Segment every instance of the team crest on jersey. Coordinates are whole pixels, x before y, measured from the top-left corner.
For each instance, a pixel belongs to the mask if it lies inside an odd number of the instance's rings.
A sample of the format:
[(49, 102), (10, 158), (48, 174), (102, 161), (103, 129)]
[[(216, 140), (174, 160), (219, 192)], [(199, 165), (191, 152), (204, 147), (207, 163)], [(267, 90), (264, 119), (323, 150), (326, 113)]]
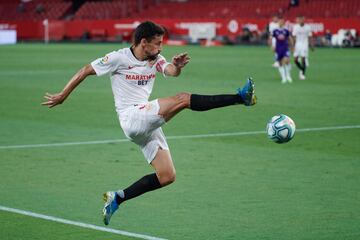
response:
[(102, 65), (106, 64), (108, 62), (109, 58), (110, 57), (106, 56), (102, 58), (99, 63)]

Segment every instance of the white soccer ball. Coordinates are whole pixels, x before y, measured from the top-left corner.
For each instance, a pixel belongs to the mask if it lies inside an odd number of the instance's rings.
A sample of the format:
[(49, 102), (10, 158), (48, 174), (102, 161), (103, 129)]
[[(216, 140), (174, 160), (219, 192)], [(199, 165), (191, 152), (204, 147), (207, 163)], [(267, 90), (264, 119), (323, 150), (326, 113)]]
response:
[(278, 114), (280, 115), (273, 116), (269, 122), (268, 123), (266, 129), (268, 137), (272, 140), (277, 143), (285, 143), (291, 140), (294, 136), (296, 128), (294, 121), (289, 117), (283, 114)]

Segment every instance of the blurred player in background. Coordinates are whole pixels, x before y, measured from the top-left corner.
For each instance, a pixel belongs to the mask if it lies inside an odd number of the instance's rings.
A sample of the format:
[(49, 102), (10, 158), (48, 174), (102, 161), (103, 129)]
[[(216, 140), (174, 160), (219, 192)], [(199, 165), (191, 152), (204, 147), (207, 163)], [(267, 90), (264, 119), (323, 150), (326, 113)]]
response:
[(154, 168), (155, 172), (144, 176), (126, 188), (116, 191), (109, 191), (104, 194), (105, 205), (103, 209), (103, 222), (108, 225), (113, 214), (123, 202), (139, 196), (147, 192), (155, 190), (175, 182), (175, 169), (166, 139), (161, 127), (165, 123), (172, 119), (176, 114), (185, 109), (190, 109), (194, 111), (204, 111), (216, 108), (239, 104), (250, 106), (256, 104), (256, 98), (254, 94), (254, 83), (250, 78), (244, 87), (234, 94), (218, 95), (202, 95), (186, 93), (179, 93), (174, 96), (149, 101), (157, 71), (165, 76), (179, 76), (183, 67), (189, 62), (190, 57), (185, 53), (174, 56), (170, 63), (160, 54), (162, 49), (164, 29), (155, 23), (147, 21), (140, 24), (134, 31), (134, 42), (132, 46), (115, 51), (86, 65), (76, 73), (60, 93), (45, 95), (46, 101), (42, 103), (50, 108), (62, 103), (79, 84), (89, 75), (95, 75), (99, 76), (107, 74), (110, 76), (116, 109), (121, 127), (128, 139), (138, 145), (142, 151), (147, 161)]
[[(268, 43), (274, 53), (275, 53), (276, 41), (276, 40), (273, 36), (273, 32), (274, 30), (279, 28), (279, 19), (278, 15), (273, 15), (272, 20), (269, 24), (268, 29), (269, 27), (269, 36)], [(279, 68), (279, 63), (276, 59), (276, 53), (275, 56), (275, 61), (272, 66), (277, 68), (278, 66)]]
[(305, 80), (305, 75), (306, 69), (309, 65), (308, 60), (308, 55), (309, 43), (312, 51), (313, 49), (314, 51), (314, 44), (312, 36), (312, 33), (309, 25), (305, 24), (305, 17), (300, 15), (297, 19), (297, 24), (294, 26), (292, 34), (295, 42), (294, 59), (296, 65), (299, 69), (299, 79), (301, 80)]
[(278, 61), (280, 65), (279, 68), (278, 67), (281, 77), (281, 82), (284, 83), (288, 82), (292, 82), (291, 74), (290, 53), (290, 48), (292, 48), (293, 44), (293, 40), (289, 31), (285, 27), (285, 22), (283, 18), (279, 18), (279, 28), (274, 30), (272, 35), (276, 40), (276, 44), (275, 49), (277, 61)]

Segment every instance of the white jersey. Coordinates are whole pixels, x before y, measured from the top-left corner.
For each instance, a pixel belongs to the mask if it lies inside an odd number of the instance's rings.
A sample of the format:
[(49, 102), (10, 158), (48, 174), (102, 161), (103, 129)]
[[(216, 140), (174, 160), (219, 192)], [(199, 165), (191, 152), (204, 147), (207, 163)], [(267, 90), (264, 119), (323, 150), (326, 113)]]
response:
[[(273, 22), (273, 21), (269, 23), (269, 31), (271, 37), (273, 34), (274, 30), (279, 28), (279, 23), (275, 22)], [(273, 36), (272, 38), (272, 40), (271, 44), (274, 49), (276, 45), (276, 40)]]
[(164, 74), (165, 68), (169, 64), (164, 57), (160, 55), (153, 61), (138, 61), (133, 54), (130, 48), (124, 48), (117, 51), (114, 51), (106, 55), (105, 57), (94, 60), (91, 64), (98, 77), (106, 74), (110, 75), (112, 89), (114, 97), (115, 105), (117, 112), (120, 113), (127, 108), (134, 105), (147, 103), (153, 88), (156, 72), (160, 72)]
[(270, 35), (272, 35), (274, 30), (279, 28), (279, 23), (275, 22), (270, 22), (269, 25), (269, 29)]
[(302, 27), (300, 24), (296, 24), (293, 29), (293, 36), (297, 38), (296, 39), (295, 48), (308, 48), (309, 44), (309, 37), (312, 36), (312, 33), (309, 25), (305, 24)]

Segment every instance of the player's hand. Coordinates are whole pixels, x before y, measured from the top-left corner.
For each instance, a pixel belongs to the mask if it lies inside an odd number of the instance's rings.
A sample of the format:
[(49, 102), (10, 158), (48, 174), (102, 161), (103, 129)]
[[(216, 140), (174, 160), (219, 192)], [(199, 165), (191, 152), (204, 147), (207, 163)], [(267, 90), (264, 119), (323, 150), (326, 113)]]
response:
[(172, 58), (172, 63), (175, 67), (179, 68), (183, 68), (190, 60), (190, 58), (186, 52), (184, 53), (183, 53), (176, 55)]
[(54, 94), (46, 93), (44, 97), (47, 101), (43, 102), (42, 105), (47, 106), (50, 108), (51, 108), (57, 105), (62, 104), (65, 99), (64, 95), (60, 93), (56, 94)]

